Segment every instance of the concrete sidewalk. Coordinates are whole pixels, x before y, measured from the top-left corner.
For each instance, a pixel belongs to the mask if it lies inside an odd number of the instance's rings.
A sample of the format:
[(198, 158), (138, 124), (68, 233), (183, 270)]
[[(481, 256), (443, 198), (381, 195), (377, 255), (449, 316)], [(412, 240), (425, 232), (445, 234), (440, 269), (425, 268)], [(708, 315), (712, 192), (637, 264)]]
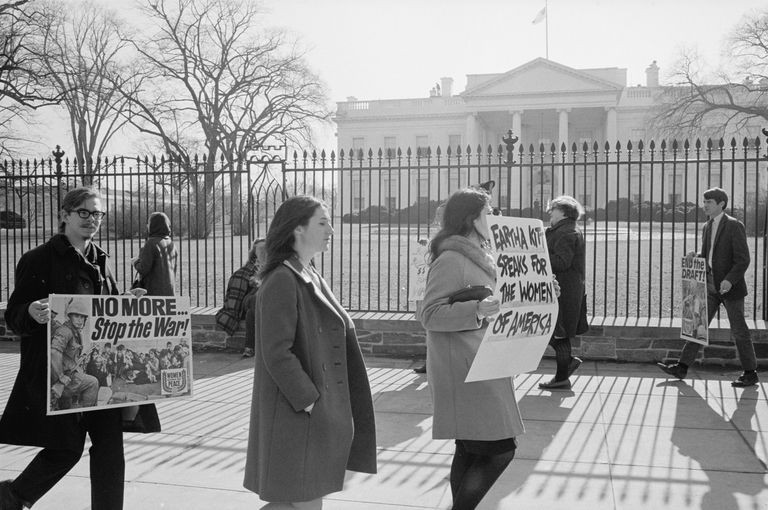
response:
[[(667, 380), (653, 365), (585, 362), (574, 377), (573, 390), (552, 392), (538, 390), (537, 383), (550, 377), (555, 363), (544, 359), (539, 371), (516, 378), (521, 411), (527, 428), (514, 461), (481, 504), (482, 509), (538, 510), (561, 509), (643, 509), (768, 510), (768, 403), (766, 399), (767, 372), (760, 387), (733, 389), (729, 382), (740, 373), (735, 369), (693, 369), (685, 382)], [(195, 398), (158, 405), (164, 432), (150, 435), (126, 434), (126, 509), (257, 509), (264, 506), (257, 496), (242, 488), (253, 370), (251, 361), (233, 353), (195, 353)], [(451, 502), (447, 480), (454, 443), (431, 440), (431, 404), (425, 376), (412, 373), (410, 362), (369, 357), (368, 362), (377, 415), (379, 473), (375, 475), (348, 474), (345, 490), (325, 498), (325, 510), (448, 509)], [(34, 509), (77, 510), (90, 506), (87, 453), (70, 474), (36, 505)], [(18, 344), (0, 342), (0, 406), (4, 406), (18, 367)], [(25, 466), (37, 449), (0, 445), (0, 479), (12, 478)]]

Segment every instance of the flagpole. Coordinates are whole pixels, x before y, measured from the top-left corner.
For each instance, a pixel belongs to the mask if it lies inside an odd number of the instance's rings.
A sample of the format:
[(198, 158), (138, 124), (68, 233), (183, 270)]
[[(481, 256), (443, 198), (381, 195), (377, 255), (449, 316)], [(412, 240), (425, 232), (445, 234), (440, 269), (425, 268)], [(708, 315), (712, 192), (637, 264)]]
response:
[(545, 0), (545, 51), (546, 59), (549, 60), (548, 49), (548, 24), (549, 12), (547, 2), (547, 0)]

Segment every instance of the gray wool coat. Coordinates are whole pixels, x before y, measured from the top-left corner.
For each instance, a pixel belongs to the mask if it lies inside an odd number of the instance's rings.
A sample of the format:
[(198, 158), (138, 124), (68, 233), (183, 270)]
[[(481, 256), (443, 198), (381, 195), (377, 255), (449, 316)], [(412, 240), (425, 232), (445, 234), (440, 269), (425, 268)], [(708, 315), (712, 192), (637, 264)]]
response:
[(433, 439), (499, 440), (517, 436), (525, 432), (515, 395), (512, 377), (468, 383), (464, 382), (484, 335), (486, 327), (477, 317), (477, 301), (458, 302), (448, 305), (449, 297), (457, 291), (472, 285), (495, 287), (496, 275), (492, 258), (478, 246), (462, 236), (450, 236), (441, 243), (439, 256), (430, 264), (424, 299), (417, 309), (417, 317), (427, 331), (427, 373), (434, 406)]
[[(376, 473), (376, 447), (374, 414), (369, 382), (352, 320), (319, 275), (320, 287), (303, 274), (298, 261), (287, 261), (266, 276), (256, 298), (256, 344), (255, 371), (244, 485), (266, 501), (307, 501), (342, 490), (346, 470)], [(311, 403), (315, 404), (310, 415), (303, 410)]]

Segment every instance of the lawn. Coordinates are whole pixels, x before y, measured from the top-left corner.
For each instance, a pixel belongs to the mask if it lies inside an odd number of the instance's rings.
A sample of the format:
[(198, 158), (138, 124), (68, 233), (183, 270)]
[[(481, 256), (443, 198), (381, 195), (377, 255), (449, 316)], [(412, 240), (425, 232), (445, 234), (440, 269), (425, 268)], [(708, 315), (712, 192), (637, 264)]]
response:
[[(591, 315), (609, 316), (672, 317), (680, 295), (679, 258), (688, 251), (697, 249), (700, 239), (696, 239), (698, 227), (690, 224), (686, 233), (679, 224), (674, 230), (668, 223), (663, 226), (633, 223), (629, 225), (598, 222), (587, 226), (587, 278), (588, 308)], [(417, 240), (435, 233), (424, 227), (337, 224), (331, 249), (318, 260), (318, 265), (345, 307), (351, 310), (408, 311), (413, 309), (407, 300), (409, 255)], [(179, 285), (182, 294), (190, 296), (192, 306), (213, 306), (221, 304), (227, 279), (246, 257), (248, 246), (247, 237), (218, 235), (213, 240), (177, 240), (180, 257)], [(23, 238), (10, 236), (7, 231), (0, 231), (0, 301), (6, 301), (13, 284), (13, 266), (20, 255), (31, 247)], [(753, 258), (746, 276), (749, 292), (745, 304), (747, 318), (761, 318), (763, 304), (763, 277), (755, 278), (755, 268), (765, 265), (763, 238), (748, 238)], [(120, 240), (110, 239), (103, 243), (110, 253), (118, 280), (127, 287), (132, 279), (129, 262), (137, 254), (143, 239)]]

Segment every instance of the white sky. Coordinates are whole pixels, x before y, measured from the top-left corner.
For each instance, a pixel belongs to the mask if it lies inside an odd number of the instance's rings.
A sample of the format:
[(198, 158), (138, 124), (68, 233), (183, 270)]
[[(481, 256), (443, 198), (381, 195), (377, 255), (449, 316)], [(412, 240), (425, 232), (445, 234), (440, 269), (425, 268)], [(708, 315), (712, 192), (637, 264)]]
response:
[[(331, 102), (344, 101), (349, 95), (364, 100), (395, 98), (428, 97), (429, 89), (442, 77), (454, 77), (454, 94), (464, 90), (467, 74), (506, 72), (535, 58), (545, 56), (545, 23), (531, 24), (546, 0), (261, 0), (266, 16), (265, 25), (284, 28), (300, 41), (310, 65), (326, 84)], [(548, 0), (549, 59), (576, 68), (612, 67), (627, 68), (628, 85), (645, 84), (645, 69), (655, 59), (660, 68), (662, 83), (682, 48), (695, 48), (712, 69), (724, 61), (721, 54), (725, 37), (745, 13), (768, 8), (768, 2), (754, 0)], [(68, 123), (47, 112), (45, 133), (40, 136), (44, 147), (57, 143), (69, 144)], [(330, 127), (318, 135), (317, 146), (335, 149), (334, 128)], [(126, 140), (114, 145), (112, 151), (133, 153), (136, 149)], [(109, 0), (116, 8), (121, 2)]]

